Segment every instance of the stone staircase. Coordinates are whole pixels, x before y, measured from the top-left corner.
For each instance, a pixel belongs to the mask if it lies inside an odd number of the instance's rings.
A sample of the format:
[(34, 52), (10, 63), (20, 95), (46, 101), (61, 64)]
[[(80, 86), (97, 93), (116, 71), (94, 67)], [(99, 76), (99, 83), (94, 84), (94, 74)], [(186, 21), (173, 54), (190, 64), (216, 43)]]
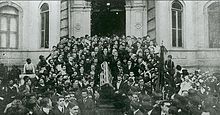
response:
[(99, 105), (98, 109), (97, 110), (97, 115), (123, 115), (122, 111), (120, 110), (122, 109), (118, 109), (112, 105), (107, 104), (105, 105)]

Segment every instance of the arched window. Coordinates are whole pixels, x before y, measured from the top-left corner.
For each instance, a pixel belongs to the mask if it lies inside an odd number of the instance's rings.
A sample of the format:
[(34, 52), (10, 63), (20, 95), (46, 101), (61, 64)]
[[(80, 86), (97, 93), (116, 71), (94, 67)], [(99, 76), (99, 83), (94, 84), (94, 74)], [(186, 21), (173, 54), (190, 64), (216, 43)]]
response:
[(0, 48), (18, 48), (18, 30), (19, 24), (18, 26), (19, 15), (19, 11), (15, 8), (11, 6), (4, 6), (0, 8)]
[(220, 2), (216, 2), (212, 3), (212, 4), (208, 6), (208, 17), (209, 33), (209, 47), (212, 48), (220, 48)]
[(183, 43), (182, 30), (183, 32), (182, 27), (182, 16), (183, 10), (182, 5), (178, 0), (174, 0), (172, 3), (172, 46), (175, 47), (183, 47)]
[(49, 48), (49, 8), (48, 4), (44, 3), (41, 7), (40, 10), (41, 8), (41, 48)]

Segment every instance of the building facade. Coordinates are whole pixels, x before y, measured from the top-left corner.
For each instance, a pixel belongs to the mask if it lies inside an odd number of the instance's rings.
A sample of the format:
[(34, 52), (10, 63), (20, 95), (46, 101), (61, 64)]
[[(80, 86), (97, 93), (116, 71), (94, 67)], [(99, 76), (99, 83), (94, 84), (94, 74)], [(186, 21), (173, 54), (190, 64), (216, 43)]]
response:
[[(156, 40), (159, 45), (163, 44), (167, 49), (169, 54), (173, 55), (175, 63), (182, 65), (187, 68), (218, 71), (220, 66), (220, 0), (193, 1), (185, 0), (125, 0), (120, 3), (123, 7), (119, 6), (112, 8), (111, 6), (118, 5), (111, 0), (110, 0), (100, 6), (106, 5), (109, 15), (113, 12), (112, 16), (119, 17), (116, 15), (120, 14), (124, 20), (120, 20), (123, 27), (125, 28), (120, 28), (120, 31), (124, 31), (125, 36), (133, 36), (142, 37), (148, 35), (150, 35), (152, 39)], [(9, 65), (13, 64), (22, 65), (27, 57), (31, 58), (37, 64), (39, 54), (47, 55), (49, 54), (50, 48), (58, 42), (60, 37), (65, 36), (72, 36), (79, 37), (87, 35), (94, 35), (96, 24), (94, 16), (101, 14), (102, 9), (99, 9), (98, 4), (100, 0), (81, 0), (41, 1), (7, 1), (0, 1), (0, 46), (0, 62)], [(99, 21), (104, 21), (99, 18)]]
[(40, 54), (47, 56), (50, 51), (50, 47), (58, 43), (60, 34), (60, 1), (16, 1), (4, 0), (0, 2), (0, 28), (1, 33), (0, 38), (0, 62), (10, 66), (13, 65), (17, 65), (22, 66), (25, 62), (26, 58), (31, 58), (34, 64), (38, 62), (38, 58)]

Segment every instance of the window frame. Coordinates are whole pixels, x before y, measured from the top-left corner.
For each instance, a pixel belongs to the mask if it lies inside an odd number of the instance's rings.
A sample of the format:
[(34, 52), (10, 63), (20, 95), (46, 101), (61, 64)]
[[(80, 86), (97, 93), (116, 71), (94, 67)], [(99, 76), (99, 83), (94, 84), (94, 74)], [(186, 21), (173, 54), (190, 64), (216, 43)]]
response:
[[(171, 7), (171, 46), (174, 48), (183, 48), (184, 46), (184, 35), (183, 37), (184, 33), (183, 35), (184, 31), (184, 28), (183, 15), (184, 17), (183, 13), (184, 11), (182, 3), (178, 0), (174, 0), (173, 2), (172, 0)], [(174, 5), (176, 2), (179, 6), (180, 4), (181, 9), (176, 9), (178, 8), (173, 7), (173, 3)], [(173, 27), (173, 12), (175, 12), (175, 27)], [(181, 47), (179, 44), (179, 31), (181, 31)], [(175, 31), (175, 47), (173, 43), (174, 40), (173, 35), (173, 31)], [(179, 20), (181, 20), (181, 29), (179, 25), (179, 24)], [(179, 14), (180, 12), (181, 19), (179, 19)]]
[[(49, 37), (50, 39), (49, 28), (50, 22), (49, 18), (50, 20), (49, 5), (47, 3), (43, 3), (40, 8), (40, 48), (48, 49), (50, 46), (49, 39), (50, 41)], [(48, 9), (43, 11), (42, 7), (45, 5), (47, 5)], [(48, 33), (48, 38), (46, 38), (46, 32), (48, 32), (47, 35)], [(44, 38), (42, 38), (42, 31), (44, 34)], [(44, 19), (42, 22), (42, 18), (44, 15)], [(48, 18), (48, 24), (46, 23), (47, 21), (47, 16)], [(46, 39), (48, 39), (48, 41), (46, 44)], [(42, 29), (42, 25), (44, 26)], [(45, 24), (42, 24), (43, 23)]]
[[(14, 9), (15, 10), (17, 10), (16, 12), (18, 13), (16, 14), (4, 13), (0, 13), (0, 17), (3, 16), (1, 17), (6, 17), (7, 25), (7, 30), (5, 31), (0, 30), (0, 33), (6, 33), (6, 47), (1, 47), (0, 45), (0, 49), (18, 49), (19, 41), (19, 30), (20, 32), (19, 28), (20, 24), (19, 23), (19, 10), (16, 8), (12, 6), (2, 6), (1, 8), (0, 6), (0, 10), (5, 10), (2, 8), (6, 7), (10, 7)], [(16, 32), (10, 31), (10, 23), (11, 25), (10, 20), (11, 18), (15, 18), (16, 20), (16, 25), (17, 23), (16, 28)], [(15, 43), (16, 41), (15, 46), (16, 47), (10, 47), (10, 35), (11, 33), (15, 33), (16, 34)], [(0, 24), (0, 29), (1, 27), (1, 22)], [(0, 41), (1, 43), (1, 38)]]

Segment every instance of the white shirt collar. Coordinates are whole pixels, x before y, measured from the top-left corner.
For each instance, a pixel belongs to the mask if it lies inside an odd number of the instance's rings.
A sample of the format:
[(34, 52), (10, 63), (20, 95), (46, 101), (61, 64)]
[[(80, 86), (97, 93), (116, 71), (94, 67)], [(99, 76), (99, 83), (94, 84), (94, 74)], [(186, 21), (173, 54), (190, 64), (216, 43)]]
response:
[(65, 103), (67, 102), (64, 103), (64, 104), (66, 108), (69, 104), (69, 102)]
[(140, 110), (138, 109), (133, 112), (134, 114), (134, 115)]
[(167, 114), (163, 111), (161, 111), (161, 115), (165, 115)]
[(58, 109), (62, 112), (64, 111), (62, 111), (63, 107), (59, 106), (58, 105)]
[(42, 108), (43, 112), (46, 112), (44, 113), (49, 114), (50, 109), (48, 108)]

